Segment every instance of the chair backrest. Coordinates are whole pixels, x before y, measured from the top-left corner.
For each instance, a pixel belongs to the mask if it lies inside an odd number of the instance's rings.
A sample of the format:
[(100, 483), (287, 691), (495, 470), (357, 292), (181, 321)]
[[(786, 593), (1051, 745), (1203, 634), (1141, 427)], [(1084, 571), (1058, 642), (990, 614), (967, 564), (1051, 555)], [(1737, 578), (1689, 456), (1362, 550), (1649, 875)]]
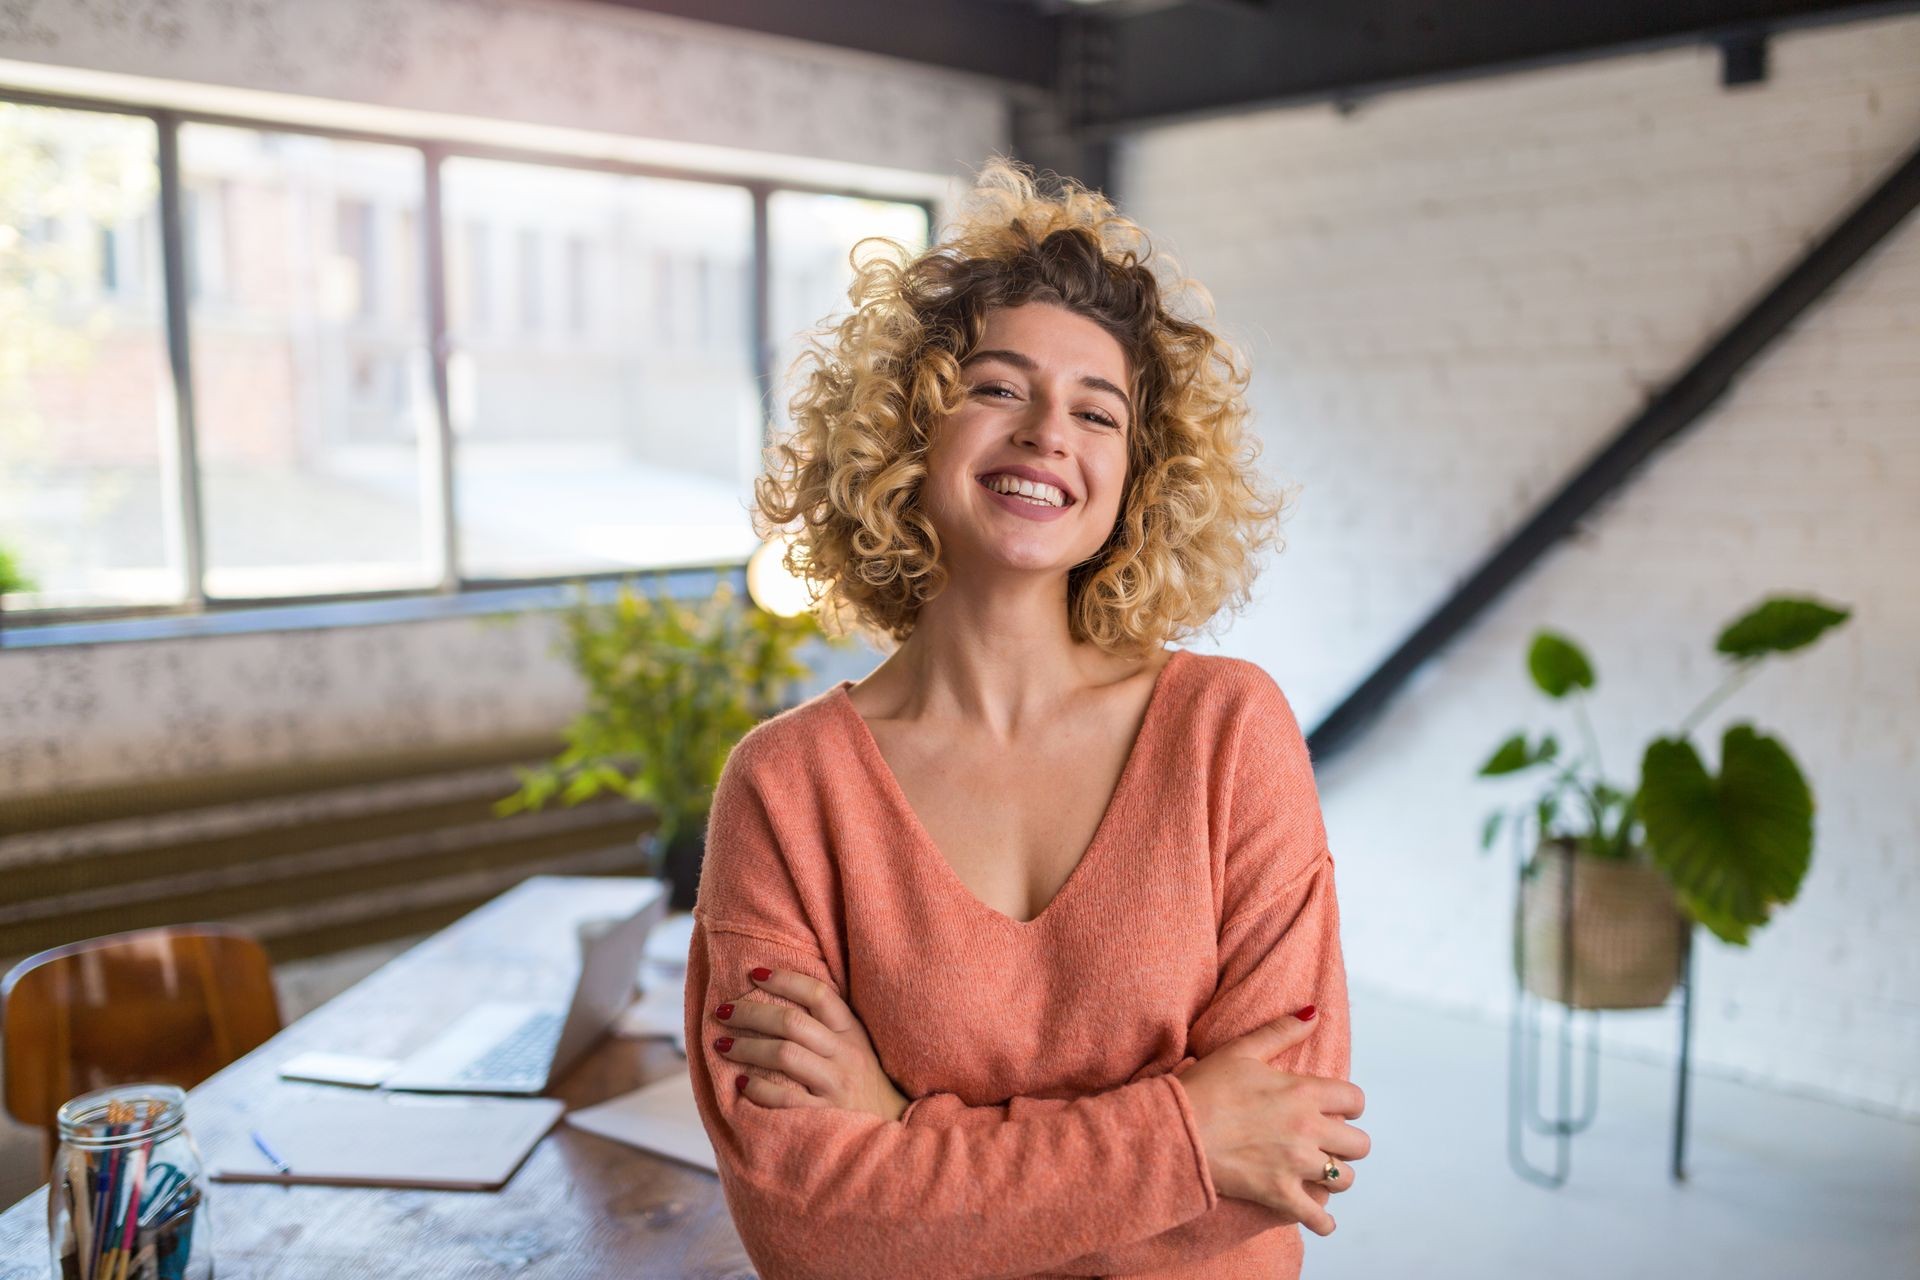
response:
[(273, 1036), (283, 1026), (266, 950), (251, 935), (230, 926), (199, 924), (148, 929), (102, 937), (50, 949), (18, 962), (0, 985), (0, 1047), (4, 1052), (5, 1108), (16, 1121), (51, 1131), (59, 1107), (75, 1095), (117, 1084), (154, 1080), (190, 1088)]

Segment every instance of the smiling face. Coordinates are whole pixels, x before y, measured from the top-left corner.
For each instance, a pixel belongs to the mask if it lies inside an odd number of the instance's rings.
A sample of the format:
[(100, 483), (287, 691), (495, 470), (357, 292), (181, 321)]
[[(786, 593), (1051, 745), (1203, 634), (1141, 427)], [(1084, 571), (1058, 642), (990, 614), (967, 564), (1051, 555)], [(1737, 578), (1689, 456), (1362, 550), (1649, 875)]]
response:
[[(925, 504), (955, 573), (992, 568), (1066, 572), (1103, 548), (1118, 518), (1126, 481), (1133, 412), (1127, 393), (1130, 370), (1121, 344), (1095, 321), (1049, 302), (989, 310), (979, 347), (962, 362), (965, 402), (938, 425), (928, 456)], [(1053, 486), (1038, 491), (1039, 502), (989, 488), (985, 476), (1004, 487), (1023, 468), (1029, 480)]]

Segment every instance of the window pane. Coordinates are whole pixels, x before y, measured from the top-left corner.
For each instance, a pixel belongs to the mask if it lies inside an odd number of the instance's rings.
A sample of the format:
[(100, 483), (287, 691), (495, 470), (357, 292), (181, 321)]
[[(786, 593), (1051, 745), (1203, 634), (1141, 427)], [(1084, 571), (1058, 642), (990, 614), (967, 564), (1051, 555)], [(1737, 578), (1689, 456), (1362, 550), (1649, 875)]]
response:
[(761, 440), (751, 359), (752, 202), (745, 189), (455, 157), (442, 166), (451, 314), (449, 385), (456, 441), (454, 461), (463, 570), (470, 577), (522, 577), (743, 559), (756, 545), (747, 511)]
[(0, 103), (0, 545), (38, 589), (7, 598), (13, 608), (178, 602), (185, 592), (178, 519), (173, 388), (167, 361), (157, 199), (156, 135), (151, 121), (131, 117)]
[(435, 439), (431, 374), (422, 306), (423, 159), (415, 149), (222, 126), (185, 125), (181, 131), (183, 186), (187, 196), (192, 355), (209, 595), (228, 597), (295, 595), (431, 585), (439, 580), (438, 508), (422, 445)]
[[(804, 348), (803, 332), (844, 318), (852, 309), (846, 293), (854, 278), (849, 256), (858, 240), (875, 234), (900, 242), (916, 253), (927, 247), (928, 224), (922, 207), (896, 202), (778, 191), (769, 200), (769, 231), (771, 259), (770, 304), (774, 350), (773, 376), (777, 389), (773, 410), (777, 421), (785, 421), (786, 405), (794, 389), (788, 375), (793, 361)], [(869, 246), (862, 255), (872, 254), (875, 247)]]

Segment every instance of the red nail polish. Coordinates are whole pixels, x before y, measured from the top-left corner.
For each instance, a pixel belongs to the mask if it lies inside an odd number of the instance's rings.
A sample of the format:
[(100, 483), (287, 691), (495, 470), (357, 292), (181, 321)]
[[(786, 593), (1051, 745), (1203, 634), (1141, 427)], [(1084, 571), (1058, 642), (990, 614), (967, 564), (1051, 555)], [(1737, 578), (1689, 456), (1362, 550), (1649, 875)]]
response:
[(756, 981), (767, 981), (772, 975), (772, 969), (764, 967), (759, 967), (751, 970), (751, 977)]
[(1316, 1015), (1316, 1007), (1313, 1005), (1309, 1005), (1296, 1012), (1295, 1016), (1300, 1020), (1305, 1021), (1311, 1020)]
[(725, 1003), (718, 1007), (716, 1011), (716, 1017), (721, 1020), (729, 1020), (734, 1009), (733, 1003)]
[(736, 1087), (739, 1092), (744, 1092), (748, 1083), (748, 1076), (744, 1075), (740, 1075), (736, 1080)]
[(734, 1042), (732, 1037), (720, 1037), (714, 1042), (717, 1050), (723, 1054), (729, 1052)]

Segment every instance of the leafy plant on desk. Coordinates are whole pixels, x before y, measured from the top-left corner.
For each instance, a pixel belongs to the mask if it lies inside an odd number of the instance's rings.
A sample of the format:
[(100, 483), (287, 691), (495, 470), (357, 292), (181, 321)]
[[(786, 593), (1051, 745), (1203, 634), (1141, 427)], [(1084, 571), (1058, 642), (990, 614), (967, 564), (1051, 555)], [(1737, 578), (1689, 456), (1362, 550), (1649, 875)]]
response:
[(810, 613), (787, 619), (738, 602), (733, 584), (723, 576), (712, 595), (696, 607), (672, 598), (659, 572), (657, 597), (635, 590), (631, 581), (620, 583), (612, 603), (592, 603), (582, 583), (579, 599), (566, 616), (564, 650), (587, 687), (587, 707), (566, 729), (567, 749), (542, 767), (518, 770), (521, 788), (495, 805), (498, 814), (540, 809), (552, 801), (569, 807), (609, 792), (653, 806), (660, 822), (653, 836), (659, 851), (702, 829), (721, 770), (731, 749), (757, 722), (778, 711), (789, 683), (809, 673), (792, 655), (798, 646), (821, 631)]
[(14, 556), (4, 545), (0, 545), (0, 614), (4, 613), (5, 604), (4, 597), (7, 593), (30, 591), (36, 589), (36, 584), (19, 566)]
[(0, 596), (10, 593), (28, 591), (35, 589), (35, 583), (19, 566), (16, 558), (6, 546), (0, 544)]
[(1730, 725), (1722, 735), (1719, 776), (1712, 775), (1688, 736), (1697, 720), (1747, 679), (1764, 657), (1803, 648), (1851, 615), (1810, 599), (1769, 598), (1724, 628), (1715, 649), (1733, 667), (1725, 680), (1668, 736), (1656, 737), (1642, 753), (1640, 784), (1630, 792), (1600, 777), (1599, 752), (1580, 692), (1595, 687), (1594, 669), (1580, 648), (1564, 636), (1542, 631), (1533, 640), (1527, 663), (1535, 684), (1552, 699), (1569, 700), (1588, 751), (1563, 762), (1558, 740), (1550, 731), (1532, 742), (1524, 731), (1504, 740), (1478, 772), (1487, 777), (1545, 768), (1547, 781), (1529, 804), (1490, 813), (1483, 828), (1482, 850), (1490, 848), (1503, 822), (1511, 819), (1516, 832), (1532, 818), (1541, 843), (1557, 842), (1590, 859), (1652, 863), (1667, 877), (1686, 912), (1727, 943), (1747, 945), (1751, 928), (1765, 924), (1775, 907), (1793, 900), (1811, 861), (1813, 802), (1810, 787), (1783, 743), (1745, 722)]

